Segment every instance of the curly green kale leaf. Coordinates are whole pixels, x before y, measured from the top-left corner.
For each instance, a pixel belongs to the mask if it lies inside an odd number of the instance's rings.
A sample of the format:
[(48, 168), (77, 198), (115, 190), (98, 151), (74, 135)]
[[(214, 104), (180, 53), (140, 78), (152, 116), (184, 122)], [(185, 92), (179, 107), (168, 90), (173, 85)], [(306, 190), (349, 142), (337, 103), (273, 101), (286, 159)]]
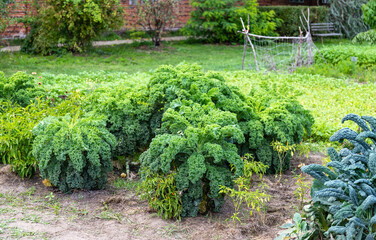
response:
[[(177, 189), (182, 192), (182, 201), (183, 207), (182, 216), (194, 216), (200, 211), (214, 210), (218, 212), (223, 202), (223, 195), (219, 194), (219, 185), (232, 186), (232, 182), (233, 176), (239, 176), (242, 174), (243, 162), (237, 152), (237, 148), (235, 144), (244, 142), (244, 137), (242, 132), (237, 123), (236, 115), (232, 113), (212, 108), (212, 105), (202, 105), (195, 103), (183, 101), (176, 105), (175, 109), (169, 108), (163, 116), (162, 120), (161, 135), (157, 135), (152, 141), (148, 150), (141, 155), (141, 164), (155, 172), (167, 173), (172, 170), (177, 169), (176, 179)], [(231, 166), (235, 166), (235, 173), (231, 173)]]
[(67, 115), (63, 117), (47, 117), (36, 126), (33, 132), (36, 136), (33, 145), (33, 154), (38, 161), (39, 169), (43, 178), (48, 179), (63, 192), (69, 192), (73, 189), (100, 189), (105, 186), (107, 177), (107, 172), (112, 169), (112, 163), (111, 161), (112, 151), (116, 144), (116, 139), (105, 127), (105, 121), (89, 116), (84, 118), (72, 117)]

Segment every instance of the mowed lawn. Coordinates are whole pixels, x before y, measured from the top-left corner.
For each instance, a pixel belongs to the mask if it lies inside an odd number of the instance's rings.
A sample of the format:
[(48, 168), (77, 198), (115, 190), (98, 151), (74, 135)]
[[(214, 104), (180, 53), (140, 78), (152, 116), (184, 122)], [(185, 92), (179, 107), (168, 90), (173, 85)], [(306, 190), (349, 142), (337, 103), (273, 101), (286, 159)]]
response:
[(18, 71), (24, 71), (27, 73), (37, 72), (38, 74), (47, 72), (52, 73), (77, 74), (84, 71), (88, 71), (125, 72), (131, 73), (151, 71), (160, 65), (165, 64), (175, 65), (181, 62), (200, 64), (205, 70), (240, 70), (241, 66), (243, 51), (243, 47), (239, 45), (213, 45), (197, 43), (190, 44), (183, 42), (165, 42), (162, 48), (156, 49), (149, 43), (139, 43), (100, 47), (92, 49), (89, 53), (81, 54), (67, 54), (59, 56), (35, 56), (22, 53), (0, 53), (0, 70), (9, 75)]

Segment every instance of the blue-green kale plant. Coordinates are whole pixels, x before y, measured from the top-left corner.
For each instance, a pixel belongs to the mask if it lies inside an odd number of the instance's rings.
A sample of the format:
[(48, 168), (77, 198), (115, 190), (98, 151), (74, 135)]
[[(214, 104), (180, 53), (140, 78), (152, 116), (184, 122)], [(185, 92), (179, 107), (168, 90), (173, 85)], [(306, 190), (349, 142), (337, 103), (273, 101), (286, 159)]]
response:
[(327, 237), (332, 236), (336, 239), (363, 239), (370, 240), (376, 238), (376, 193), (375, 189), (376, 185), (376, 151), (375, 147), (376, 139), (376, 118), (368, 116), (364, 116), (360, 117), (355, 114), (348, 114), (341, 120), (344, 122), (350, 120), (357, 124), (360, 132), (355, 131), (349, 128), (344, 128), (336, 132), (330, 139), (330, 141), (337, 141), (341, 143), (346, 139), (353, 144), (353, 149), (344, 148), (338, 152), (333, 148), (329, 148), (328, 151), (331, 161), (325, 166), (314, 164), (302, 167), (302, 171), (309, 174), (315, 178), (311, 190), (312, 199), (314, 208), (320, 208), (318, 211), (324, 212), (328, 224), (325, 234)]
[(48, 117), (43, 120), (33, 129), (33, 133), (36, 137), (33, 143), (33, 155), (37, 159), (40, 173), (43, 178), (47, 179), (55, 186), (64, 192), (70, 192), (74, 189), (99, 189), (104, 188), (107, 181), (107, 174), (112, 168), (111, 156), (116, 143), (116, 139), (106, 128), (104, 120), (93, 116), (79, 117), (78, 114), (72, 117), (69, 115), (62, 117)]

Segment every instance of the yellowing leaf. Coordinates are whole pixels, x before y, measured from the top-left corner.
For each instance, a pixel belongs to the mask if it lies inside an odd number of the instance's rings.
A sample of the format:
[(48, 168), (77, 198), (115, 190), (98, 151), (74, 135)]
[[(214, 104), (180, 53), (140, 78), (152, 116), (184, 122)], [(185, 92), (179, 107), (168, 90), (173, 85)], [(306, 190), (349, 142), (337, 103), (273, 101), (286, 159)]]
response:
[(49, 179), (45, 179), (41, 182), (47, 187), (52, 187), (53, 185), (50, 181)]

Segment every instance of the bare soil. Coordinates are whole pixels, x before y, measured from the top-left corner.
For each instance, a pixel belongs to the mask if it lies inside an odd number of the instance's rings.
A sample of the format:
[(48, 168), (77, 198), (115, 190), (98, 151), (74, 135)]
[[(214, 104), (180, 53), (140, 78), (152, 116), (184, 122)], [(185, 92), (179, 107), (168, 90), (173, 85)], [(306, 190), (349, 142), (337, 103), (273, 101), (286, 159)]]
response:
[[(133, 189), (116, 188), (110, 184), (119, 176), (110, 176), (108, 186), (105, 190), (93, 191), (77, 191), (71, 194), (63, 194), (53, 188), (44, 186), (40, 177), (22, 180), (10, 171), (10, 166), (0, 165), (0, 239), (90, 239), (94, 240), (105, 239), (150, 239), (154, 240), (165, 239), (255, 239), (266, 240), (275, 238), (280, 230), (279, 226), (290, 220), (296, 210), (298, 201), (293, 192), (296, 188), (293, 171), (288, 171), (282, 175), (281, 182), (273, 175), (263, 177), (269, 187), (267, 191), (272, 197), (267, 206), (264, 223), (260, 220), (260, 216), (254, 215), (234, 227), (233, 222), (228, 220), (234, 211), (231, 200), (227, 200), (220, 213), (211, 213), (193, 218), (185, 218), (180, 221), (168, 220), (163, 220), (150, 210), (146, 201), (141, 201)], [(296, 174), (300, 173), (298, 164), (322, 163), (323, 154), (311, 154), (309, 158), (293, 158), (290, 169), (295, 169)], [(313, 180), (307, 176), (308, 181)]]

